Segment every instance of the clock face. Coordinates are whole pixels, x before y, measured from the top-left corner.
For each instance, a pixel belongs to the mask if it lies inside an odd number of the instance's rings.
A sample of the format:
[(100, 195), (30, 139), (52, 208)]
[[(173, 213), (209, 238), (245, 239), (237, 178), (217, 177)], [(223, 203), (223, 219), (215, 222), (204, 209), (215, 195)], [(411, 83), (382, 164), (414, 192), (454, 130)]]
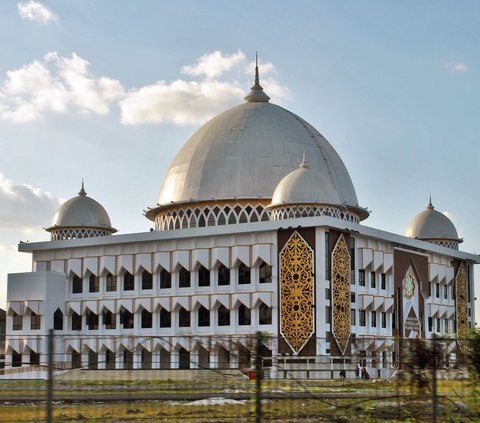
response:
[(412, 298), (414, 296), (415, 290), (415, 280), (413, 275), (411, 274), (407, 274), (405, 278), (404, 288), (405, 294), (408, 298)]

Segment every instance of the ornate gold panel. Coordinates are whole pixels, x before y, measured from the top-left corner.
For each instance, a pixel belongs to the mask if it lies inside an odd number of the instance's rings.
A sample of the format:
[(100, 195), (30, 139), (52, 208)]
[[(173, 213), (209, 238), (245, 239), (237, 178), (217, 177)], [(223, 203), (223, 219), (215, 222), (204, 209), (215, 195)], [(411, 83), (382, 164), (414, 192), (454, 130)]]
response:
[(343, 233), (339, 238), (332, 253), (332, 278), (331, 282), (332, 290), (332, 308), (333, 312), (332, 325), (332, 332), (341, 351), (344, 355), (348, 344), (351, 332), (350, 299), (350, 252)]
[(461, 263), (457, 272), (455, 280), (456, 292), (456, 318), (457, 340), (459, 347), (462, 352), (466, 352), (467, 346), (467, 339), (469, 330), (468, 319), (468, 299), (467, 276), (464, 262)]
[(295, 231), (290, 238), (280, 253), (280, 306), (281, 314), (280, 331), (295, 354), (298, 354), (308, 341), (314, 332), (313, 298), (313, 251), (302, 237)]

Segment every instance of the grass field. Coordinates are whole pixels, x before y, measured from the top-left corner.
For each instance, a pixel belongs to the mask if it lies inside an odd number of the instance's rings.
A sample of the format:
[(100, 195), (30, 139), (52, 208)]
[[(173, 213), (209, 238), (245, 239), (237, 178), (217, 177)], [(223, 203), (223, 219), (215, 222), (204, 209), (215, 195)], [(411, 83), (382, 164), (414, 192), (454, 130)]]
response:
[[(229, 382), (192, 382), (138, 381), (91, 383), (90, 382), (55, 383), (53, 414), (55, 422), (129, 422), (133, 421), (170, 422), (255, 422), (255, 381)], [(271, 422), (431, 422), (433, 417), (432, 394), (429, 388), (420, 393), (408, 384), (398, 381), (340, 381), (262, 381), (262, 421)], [(46, 396), (45, 381), (1, 381), (0, 386), (0, 422), (45, 422), (46, 410)], [(438, 417), (437, 422), (480, 422), (480, 398), (470, 380), (458, 381), (439, 381), (436, 400)]]

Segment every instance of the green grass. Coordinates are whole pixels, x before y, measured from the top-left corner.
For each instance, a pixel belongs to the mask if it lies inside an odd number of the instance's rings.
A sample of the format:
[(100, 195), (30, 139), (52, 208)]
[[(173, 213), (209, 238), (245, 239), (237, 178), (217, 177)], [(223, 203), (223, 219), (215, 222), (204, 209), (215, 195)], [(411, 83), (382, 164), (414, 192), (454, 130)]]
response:
[[(55, 384), (54, 401), (54, 422), (80, 421), (103, 422), (157, 421), (180, 422), (255, 422), (255, 405), (253, 399), (242, 403), (225, 405), (186, 405), (188, 393), (207, 392), (209, 397), (221, 397), (222, 391), (234, 389), (254, 393), (255, 381), (233, 382), (221, 382), (137, 381), (105, 382), (101, 383), (84, 381), (78, 382), (69, 381)], [(346, 381), (263, 381), (264, 393), (281, 391), (287, 393), (308, 392), (307, 399), (297, 399), (265, 400), (263, 405), (264, 422), (382, 422), (430, 422), (432, 417), (431, 392), (427, 391), (419, 396), (410, 385), (398, 382), (374, 381)], [(438, 385), (438, 421), (456, 423), (480, 420), (480, 398), (471, 381), (440, 381)], [(0, 388), (0, 397), (3, 403), (0, 407), (0, 422), (39, 422), (45, 419), (45, 403), (8, 404), (9, 395), (32, 395), (32, 391), (42, 398), (46, 396), (45, 381), (2, 381)], [(62, 403), (60, 399), (68, 397), (81, 399), (82, 395), (98, 393), (112, 395), (119, 393), (140, 393), (158, 394), (158, 401), (127, 401), (79, 403)], [(398, 398), (376, 400), (352, 397), (343, 399), (334, 397), (325, 399), (318, 397), (323, 393), (382, 393), (401, 394)], [(179, 393), (185, 395), (185, 400), (173, 402), (160, 399), (164, 393)], [(466, 413), (455, 408), (455, 401), (460, 401), (468, 407)]]

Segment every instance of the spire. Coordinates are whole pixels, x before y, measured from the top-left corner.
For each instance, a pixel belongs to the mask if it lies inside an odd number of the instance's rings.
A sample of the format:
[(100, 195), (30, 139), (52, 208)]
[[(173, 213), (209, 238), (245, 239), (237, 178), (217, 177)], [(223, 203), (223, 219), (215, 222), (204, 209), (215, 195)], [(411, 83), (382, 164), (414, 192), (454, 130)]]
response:
[(309, 169), (310, 167), (309, 163), (306, 160), (306, 154), (304, 149), (303, 154), (303, 158), (301, 163), (299, 167), (302, 168)]
[(82, 184), (80, 192), (78, 194), (81, 196), (86, 196), (87, 194), (84, 188), (84, 181), (82, 177)]
[(429, 199), (429, 203), (427, 207), (427, 209), (431, 210), (435, 209), (434, 208), (432, 204), (431, 194), (430, 193)]
[(258, 58), (258, 56), (256, 52), (255, 69), (255, 75), (254, 84), (251, 88), (249, 93), (243, 98), (247, 102), (269, 102), (270, 98), (263, 90), (259, 82)]

